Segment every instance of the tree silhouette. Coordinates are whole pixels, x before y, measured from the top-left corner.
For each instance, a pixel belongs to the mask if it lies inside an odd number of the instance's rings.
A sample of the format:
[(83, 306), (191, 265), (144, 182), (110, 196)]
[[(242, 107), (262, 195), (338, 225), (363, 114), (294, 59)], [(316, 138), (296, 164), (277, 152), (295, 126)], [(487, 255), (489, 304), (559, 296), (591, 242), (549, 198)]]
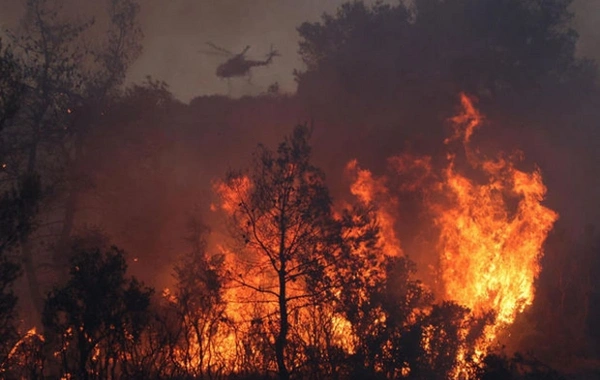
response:
[(382, 88), (379, 93), (392, 94), (394, 86), (401, 84), (411, 89), (427, 92), (435, 89), (453, 94), (463, 91), (479, 95), (530, 88), (541, 85), (549, 77), (564, 80), (581, 68), (582, 62), (575, 58), (575, 46), (577, 35), (571, 24), (572, 15), (568, 9), (573, 0), (540, 1), (536, 0), (416, 0), (411, 7), (402, 2), (394, 6), (379, 4), (369, 7), (359, 1), (346, 3), (340, 7), (335, 15), (323, 15), (321, 22), (302, 24), (298, 29), (301, 38), (300, 53), (307, 70), (297, 74), (301, 93), (303, 86), (319, 85), (311, 82), (333, 74), (335, 80), (346, 81), (342, 88), (351, 93), (364, 90), (377, 94), (373, 89)]
[[(429, 137), (437, 133), (441, 115), (450, 114), (452, 107), (452, 98), (462, 91), (478, 96), (487, 115), (502, 117), (519, 125), (526, 117), (531, 128), (534, 122), (545, 127), (557, 125), (556, 118), (576, 110), (594, 95), (596, 68), (592, 61), (578, 57), (575, 53), (577, 38), (569, 6), (573, 0), (421, 0), (391, 5), (379, 4), (369, 6), (360, 1), (347, 2), (334, 14), (324, 14), (320, 22), (304, 23), (297, 29), (300, 35), (299, 52), (306, 69), (297, 71), (298, 95), (320, 119), (336, 121), (342, 120), (347, 124), (381, 126), (381, 130), (374, 134), (379, 145), (387, 139), (381, 137), (385, 132), (397, 137), (398, 131), (384, 127), (398, 124)], [(531, 109), (545, 109), (542, 114), (533, 113)]]
[(298, 126), (279, 146), (276, 153), (260, 145), (255, 155), (254, 164), (250, 171), (251, 185), (247, 188), (240, 187), (244, 177), (231, 176), (226, 184), (234, 193), (235, 209), (233, 215), (239, 238), (243, 240), (250, 265), (247, 271), (236, 280), (242, 285), (255, 291), (268, 302), (276, 305), (276, 328), (274, 343), (279, 378), (289, 379), (287, 347), (290, 328), (290, 314), (310, 304), (322, 302), (333, 286), (324, 274), (342, 254), (339, 224), (334, 219), (331, 209), (331, 202), (322, 172), (310, 163), (309, 130), (306, 126)]
[[(59, 272), (68, 266), (68, 260), (58, 253), (68, 252), (70, 235), (74, 227), (79, 194), (85, 186), (84, 176), (80, 166), (90, 131), (103, 112), (107, 98), (115, 92), (124, 79), (127, 67), (140, 52), (139, 40), (141, 36), (135, 21), (138, 9), (134, 0), (108, 2), (109, 23), (106, 43), (91, 47), (82, 45), (82, 37), (93, 24), (93, 20), (82, 22), (62, 18), (60, 5), (48, 0), (28, 0), (25, 5), (25, 13), (19, 32), (9, 31), (12, 55), (4, 54), (0, 70), (2, 84), (13, 84), (0, 92), (5, 111), (0, 116), (3, 126), (0, 150), (5, 168), (3, 172), (7, 183), (17, 183), (21, 177), (38, 173), (46, 191), (42, 198), (44, 205), (57, 204), (64, 208), (63, 219), (58, 233), (51, 231), (55, 238), (53, 261)], [(41, 314), (43, 299), (43, 287), (38, 278), (37, 270), (40, 263), (39, 253), (47, 248), (40, 247), (38, 239), (32, 234), (20, 242), (25, 272), (33, 305)], [(38, 218), (51, 224), (49, 215), (42, 209)]]
[[(415, 277), (416, 265), (406, 257), (392, 257), (378, 256), (369, 265), (368, 260), (355, 261), (350, 272), (354, 275), (347, 275), (341, 296), (340, 310), (352, 325), (357, 341), (355, 352), (352, 357), (354, 373), (370, 376), (378, 375), (387, 378), (403, 376), (402, 369), (409, 366), (405, 356), (420, 346), (420, 340), (416, 347), (408, 347), (405, 343), (406, 334), (412, 325), (426, 314), (425, 310), (432, 306), (433, 297)], [(373, 252), (381, 254), (377, 248), (372, 248)], [(349, 265), (345, 261), (341, 266)]]
[(510, 380), (533, 379), (564, 380), (567, 378), (558, 372), (531, 355), (523, 355), (516, 352), (511, 358), (502, 353), (494, 353), (486, 356), (481, 362), (477, 372), (477, 378), (484, 380), (496, 380), (505, 379)]
[(21, 273), (21, 267), (14, 253), (15, 248), (22, 237), (30, 233), (33, 226), (33, 220), (37, 211), (37, 204), (40, 192), (39, 178), (35, 176), (25, 178), (17, 188), (0, 196), (0, 374), (6, 371), (11, 364), (9, 355), (19, 336), (16, 324), (16, 310), (17, 298), (13, 291), (12, 286)]
[(97, 250), (75, 251), (71, 261), (70, 277), (65, 285), (52, 291), (49, 295), (44, 308), (43, 321), (46, 328), (57, 334), (62, 363), (61, 376), (76, 376), (81, 379), (96, 378), (105, 378), (116, 373), (128, 374), (128, 365), (126, 352), (130, 345), (139, 344), (140, 335), (148, 320), (147, 311), (152, 291), (134, 278), (125, 277), (127, 267), (123, 251), (113, 247), (105, 251)]
[[(2, 131), (6, 125), (8, 125), (19, 111), (22, 98), (25, 91), (25, 86), (23, 80), (24, 73), (23, 68), (18, 61), (11, 46), (5, 47), (2, 40), (0, 41), (0, 131)], [(5, 163), (4, 156), (5, 152), (1, 152), (2, 163)]]

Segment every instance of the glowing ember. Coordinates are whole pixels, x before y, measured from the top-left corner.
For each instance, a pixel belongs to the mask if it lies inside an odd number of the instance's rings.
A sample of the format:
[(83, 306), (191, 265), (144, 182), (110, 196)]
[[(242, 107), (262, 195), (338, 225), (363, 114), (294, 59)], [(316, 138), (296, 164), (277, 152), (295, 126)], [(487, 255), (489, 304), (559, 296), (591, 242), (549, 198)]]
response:
[(15, 353), (16, 353), (20, 346), (24, 344), (25, 342), (33, 337), (36, 337), (42, 341), (44, 341), (44, 337), (42, 335), (38, 334), (36, 329), (37, 328), (33, 327), (24, 334), (22, 338), (18, 340), (14, 345), (8, 354), (8, 359), (12, 358)]

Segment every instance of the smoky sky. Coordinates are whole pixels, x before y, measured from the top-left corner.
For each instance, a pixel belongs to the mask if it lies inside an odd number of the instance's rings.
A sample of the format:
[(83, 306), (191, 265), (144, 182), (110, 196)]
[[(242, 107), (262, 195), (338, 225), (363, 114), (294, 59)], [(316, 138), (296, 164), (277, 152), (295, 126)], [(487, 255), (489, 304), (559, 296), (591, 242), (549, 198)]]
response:
[[(141, 9), (140, 22), (144, 34), (143, 53), (130, 69), (129, 82), (141, 82), (147, 75), (166, 82), (175, 96), (186, 103), (196, 96), (214, 94), (237, 96), (244, 95), (255, 95), (265, 91), (269, 85), (277, 82), (283, 91), (290, 93), (295, 91), (293, 69), (303, 69), (298, 54), (298, 34), (296, 29), (303, 21), (318, 21), (323, 13), (332, 13), (347, 0), (140, 0)], [(220, 79), (215, 75), (216, 67), (228, 58), (199, 52), (209, 50), (205, 42), (211, 42), (233, 52), (241, 52), (247, 44), (251, 47), (247, 54), (248, 59), (263, 59), (272, 44), (281, 54), (270, 66), (253, 69), (251, 79), (237, 78), (229, 81)], [(575, 25), (580, 35), (578, 47), (580, 54), (596, 59), (600, 58), (600, 30), (597, 26), (600, 21), (600, 0), (575, 0), (572, 9), (575, 13)], [(25, 0), (0, 0), (0, 20), (3, 28), (16, 26)], [(100, 11), (100, 2), (95, 0), (63, 0), (68, 11), (80, 16)], [(367, 0), (371, 5), (376, 0)], [(396, 1), (388, 0), (392, 5)]]
[[(144, 53), (131, 69), (130, 79), (139, 81), (147, 74), (167, 82), (176, 96), (185, 102), (198, 95), (211, 94), (229, 94), (235, 96), (261, 93), (271, 84), (277, 82), (284, 92), (294, 92), (295, 85), (292, 73), (295, 68), (302, 68), (297, 53), (298, 35), (295, 28), (305, 21), (317, 21), (324, 12), (333, 13), (345, 0), (250, 0), (246, 1), (234, 0), (211, 1), (207, 0), (144, 0), (142, 4), (141, 21), (145, 36), (144, 43)], [(230, 83), (215, 76), (216, 67), (228, 58), (198, 52), (210, 50), (205, 42), (211, 42), (234, 53), (241, 52), (247, 44), (251, 47), (247, 54), (248, 59), (263, 59), (272, 44), (282, 55), (275, 59), (272, 65), (253, 69), (251, 79), (241, 78), (230, 79)]]
[[(147, 0), (142, 0), (141, 21), (145, 36), (144, 43), (144, 53), (132, 68), (130, 74), (130, 80), (140, 81), (147, 74), (167, 82), (175, 95), (186, 102), (195, 96), (214, 93), (231, 95), (256, 94), (265, 91), (269, 84), (277, 82), (284, 91), (292, 92), (296, 89), (292, 73), (295, 68), (301, 69), (302, 65), (297, 53), (298, 43), (297, 27), (304, 21), (318, 21), (324, 12), (333, 13), (346, 0)], [(271, 66), (253, 69), (250, 83), (245, 79), (232, 79), (229, 84), (213, 75), (217, 66), (225, 58), (199, 53), (198, 50), (206, 50), (207, 40), (235, 52), (241, 52), (246, 45), (251, 46), (247, 57), (262, 60), (272, 43), (282, 54)], [(597, 26), (600, 21), (600, 0), (575, 0), (573, 10), (576, 15), (575, 24), (581, 36), (579, 47), (581, 53), (595, 58), (600, 56), (600, 30)], [(375, 3), (371, 0), (365, 3)]]

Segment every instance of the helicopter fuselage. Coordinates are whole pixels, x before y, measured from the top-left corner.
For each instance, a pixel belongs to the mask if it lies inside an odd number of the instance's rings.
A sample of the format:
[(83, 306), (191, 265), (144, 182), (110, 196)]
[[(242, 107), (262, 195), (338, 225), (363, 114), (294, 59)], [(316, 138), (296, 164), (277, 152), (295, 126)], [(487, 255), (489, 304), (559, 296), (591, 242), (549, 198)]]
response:
[(249, 76), (251, 68), (259, 66), (264, 66), (268, 65), (272, 62), (273, 58), (279, 55), (278, 52), (271, 47), (271, 51), (267, 54), (267, 58), (261, 61), (257, 60), (249, 60), (244, 57), (246, 53), (250, 48), (249, 44), (241, 53), (234, 55), (230, 52), (212, 43), (208, 42), (207, 44), (219, 54), (224, 54), (233, 55), (233, 57), (218, 66), (216, 71), (216, 75), (221, 78), (227, 78)]
[(217, 67), (216, 74), (217, 76), (222, 78), (241, 77), (249, 75), (251, 68), (261, 66), (265, 66), (270, 64), (273, 58), (277, 54), (270, 54), (268, 58), (264, 61), (250, 60), (246, 60), (242, 55), (238, 55), (222, 64)]
[(251, 62), (246, 60), (241, 57), (235, 57), (222, 64), (217, 67), (216, 74), (219, 77), (225, 78), (236, 77), (240, 77), (248, 75), (251, 68), (256, 65)]

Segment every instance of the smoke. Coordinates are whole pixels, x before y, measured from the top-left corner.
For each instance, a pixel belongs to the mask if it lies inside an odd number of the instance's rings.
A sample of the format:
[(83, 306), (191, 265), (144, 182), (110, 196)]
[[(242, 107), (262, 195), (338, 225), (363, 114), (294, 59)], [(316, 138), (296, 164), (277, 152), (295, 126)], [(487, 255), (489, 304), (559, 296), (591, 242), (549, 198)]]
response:
[(591, 58), (596, 61), (600, 61), (600, 31), (597, 27), (600, 15), (600, 2), (592, 0), (575, 0), (573, 4), (572, 9), (575, 14), (575, 26), (580, 36), (578, 43), (578, 53), (582, 56)]
[[(159, 0), (146, 0), (142, 8), (142, 24), (145, 35), (144, 47), (145, 52), (131, 70), (130, 77), (131, 81), (138, 81), (147, 74), (167, 82), (176, 96), (186, 102), (199, 95), (218, 94), (238, 96), (253, 95), (266, 91), (267, 87), (277, 81), (283, 92), (294, 92), (295, 86), (292, 72), (301, 65), (297, 55), (298, 36), (295, 28), (306, 20), (317, 20), (323, 12), (333, 13), (344, 0), (331, 0), (325, 1), (311, 0), (298, 2), (291, 0), (262, 0), (243, 2), (232, 0), (219, 1)], [(234, 53), (240, 53), (247, 44), (251, 46), (247, 56), (251, 59), (263, 59), (272, 44), (281, 54), (270, 66), (253, 69), (251, 80), (241, 78), (222, 80), (215, 76), (216, 67), (227, 58), (200, 53), (199, 50), (207, 50), (206, 42), (211, 42)]]
[[(302, 65), (297, 54), (298, 35), (295, 29), (304, 21), (318, 21), (322, 13), (335, 14), (336, 9), (346, 0), (308, 0), (299, 2), (292, 0), (260, 0), (241, 2), (233, 0), (215, 1), (173, 0), (143, 0), (141, 20), (145, 35), (143, 55), (132, 68), (129, 79), (137, 83), (147, 75), (166, 81), (177, 98), (185, 102), (201, 95), (219, 94), (236, 96), (257, 94), (265, 91), (269, 85), (277, 82), (283, 92), (294, 92), (296, 87), (292, 74), (294, 69), (301, 69)], [(247, 56), (256, 59), (262, 58), (272, 43), (282, 54), (271, 66), (255, 69), (250, 84), (244, 79), (234, 79), (229, 83), (214, 76), (216, 68), (224, 58), (197, 53), (205, 47), (208, 40), (235, 53), (243, 50), (246, 45), (252, 46)], [(575, 0), (572, 7), (576, 17), (576, 27), (581, 36), (578, 47), (580, 54), (594, 58), (600, 57), (599, 41), (600, 37), (596, 27), (600, 11), (600, 5), (595, 0)], [(365, 4), (374, 4), (377, 0), (366, 0)], [(383, 3), (395, 4), (399, 1), (389, 0)]]

